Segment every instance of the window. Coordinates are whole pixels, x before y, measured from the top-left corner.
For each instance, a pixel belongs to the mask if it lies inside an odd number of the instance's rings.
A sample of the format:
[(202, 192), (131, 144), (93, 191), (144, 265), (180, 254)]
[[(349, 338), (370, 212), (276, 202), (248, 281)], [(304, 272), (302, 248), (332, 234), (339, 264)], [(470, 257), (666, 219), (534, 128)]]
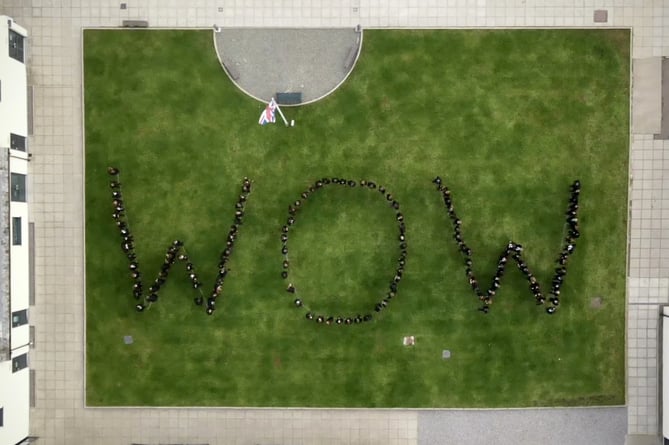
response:
[(28, 354), (26, 353), (21, 355), (20, 355), (12, 359), (12, 368), (13, 372), (17, 372), (28, 367)]
[(28, 323), (28, 313), (27, 308), (23, 310), (17, 311), (12, 313), (12, 328), (15, 328), (24, 325)]
[(26, 137), (10, 133), (10, 148), (13, 149), (22, 151), (26, 151)]
[(22, 234), (21, 217), (12, 217), (12, 245), (22, 245)]
[(3, 427), (4, 425), (4, 408), (2, 407), (0, 407), (0, 427)]
[(15, 173), (11, 173), (11, 201), (22, 202), (26, 202), (26, 175)]
[(24, 37), (13, 30), (9, 30), (9, 56), (20, 62), (24, 63)]

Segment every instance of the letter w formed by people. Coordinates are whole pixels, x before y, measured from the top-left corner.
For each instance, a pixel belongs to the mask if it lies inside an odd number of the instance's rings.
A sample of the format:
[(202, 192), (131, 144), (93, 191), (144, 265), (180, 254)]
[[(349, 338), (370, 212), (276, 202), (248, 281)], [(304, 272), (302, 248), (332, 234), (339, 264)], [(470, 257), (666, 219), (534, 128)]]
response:
[(211, 293), (205, 298), (195, 265), (191, 262), (183, 242), (175, 239), (168, 247), (158, 275), (151, 285), (145, 288), (139, 262), (135, 251), (134, 240), (125, 210), (118, 168), (110, 167), (107, 172), (113, 177), (110, 183), (114, 209), (113, 217), (122, 237), (121, 249), (129, 261), (130, 275), (133, 281), (133, 296), (137, 301), (135, 307), (138, 312), (143, 312), (158, 301), (160, 289), (165, 283), (173, 266), (178, 262), (184, 264), (187, 275), (196, 294), (194, 300), (195, 304), (201, 306), (206, 302), (206, 313), (210, 315), (215, 311), (217, 298), (221, 296), (224, 282), (228, 272), (227, 264), (232, 253), (233, 247), (243, 221), (245, 205), (251, 190), (251, 182), (247, 177), (243, 180), (239, 197), (235, 207), (234, 221), (228, 233), (225, 246), (220, 256), (217, 275)]
[[(546, 298), (537, 279), (530, 269), (522, 255), (523, 248), (520, 244), (510, 241), (502, 252), (498, 260), (496, 273), (489, 288), (483, 291), (473, 272), (472, 250), (463, 240), (461, 228), (462, 224), (455, 211), (449, 188), (443, 185), (440, 177), (436, 177), (433, 181), (442, 197), (452, 223), (454, 232), (453, 236), (464, 259), (467, 278), (472, 289), (482, 305), (479, 309), (484, 314), (488, 313), (500, 286), (501, 280), (510, 261), (514, 261), (529, 283), (529, 288), (533, 295), (537, 305), (546, 305)], [(549, 303), (546, 308), (547, 314), (554, 314), (558, 309), (560, 302), (560, 289), (566, 276), (569, 256), (574, 252), (577, 239), (580, 235), (577, 216), (579, 205), (580, 181), (576, 180), (571, 184), (569, 202), (566, 217), (566, 234), (561, 252), (557, 258), (557, 263), (548, 296)]]

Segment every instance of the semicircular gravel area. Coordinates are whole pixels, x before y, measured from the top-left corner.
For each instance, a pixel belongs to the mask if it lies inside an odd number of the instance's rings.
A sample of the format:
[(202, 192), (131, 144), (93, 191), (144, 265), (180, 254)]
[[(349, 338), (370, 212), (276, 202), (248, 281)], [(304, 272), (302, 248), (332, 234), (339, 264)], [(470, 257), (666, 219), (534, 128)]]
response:
[(256, 99), (266, 102), (277, 93), (301, 93), (301, 104), (308, 103), (323, 97), (334, 90), (348, 75), (353, 68), (361, 45), (361, 33), (354, 28), (306, 29), (244, 28), (220, 28), (220, 32), (213, 32), (219, 59), (231, 80), (242, 90)]

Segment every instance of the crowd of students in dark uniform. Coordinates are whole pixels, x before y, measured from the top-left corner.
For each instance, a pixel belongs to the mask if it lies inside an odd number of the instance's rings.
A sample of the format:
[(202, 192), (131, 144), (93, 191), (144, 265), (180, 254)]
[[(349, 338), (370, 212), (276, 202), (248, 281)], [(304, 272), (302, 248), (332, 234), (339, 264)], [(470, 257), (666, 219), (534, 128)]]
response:
[[(386, 200), (391, 208), (395, 211), (399, 232), (398, 238), (400, 250), (400, 254), (394, 276), (389, 283), (387, 293), (374, 307), (374, 311), (378, 313), (387, 307), (392, 299), (397, 296), (398, 286), (404, 273), (407, 255), (406, 229), (403, 215), (400, 210), (400, 206), (397, 200), (381, 185), (377, 185), (374, 181), (362, 180), (358, 182), (353, 180), (334, 177), (318, 180), (301, 193), (300, 198), (288, 206), (288, 216), (285, 224), (282, 228), (281, 236), (283, 261), (283, 269), (281, 273), (282, 278), (288, 279), (289, 275), (288, 271), (290, 263), (288, 257), (288, 234), (295, 223), (298, 212), (310, 195), (326, 186), (340, 186), (353, 188), (357, 186), (378, 191)], [(348, 317), (317, 314), (309, 310), (305, 316), (307, 320), (312, 320), (320, 324), (352, 325), (370, 321), (374, 318), (370, 312), (364, 315), (359, 314)], [(295, 286), (290, 282), (286, 289), (288, 293), (297, 294)], [(305, 307), (302, 299), (295, 298), (293, 304), (299, 308)]]
[[(227, 265), (233, 250), (235, 242), (238, 236), (240, 227), (243, 223), (245, 207), (248, 197), (251, 192), (252, 184), (250, 179), (246, 177), (243, 180), (240, 194), (235, 205), (235, 212), (234, 221), (229, 230), (226, 240), (226, 247), (222, 252), (219, 259), (217, 275), (212, 292), (206, 301), (206, 312), (210, 315), (214, 312), (216, 305), (216, 301), (220, 296), (222, 292), (224, 282), (230, 269)], [(201, 297), (195, 299), (196, 305), (202, 305), (203, 301)]]
[[(482, 290), (473, 272), (472, 250), (463, 240), (461, 229), (462, 222), (458, 217), (453, 206), (450, 190), (442, 183), (442, 179), (437, 176), (433, 181), (442, 196), (454, 229), (454, 238), (464, 258), (466, 275), (470, 285), (482, 305), (478, 310), (486, 314), (488, 313), (501, 284), (501, 280), (505, 273), (509, 260), (513, 260), (521, 272), (526, 278), (537, 305), (544, 305), (546, 300), (536, 276), (532, 273), (522, 255), (523, 247), (519, 244), (510, 241), (505, 248), (498, 260), (496, 272), (489, 287), (486, 291)], [(567, 228), (562, 250), (557, 260), (557, 265), (548, 297), (550, 304), (546, 309), (547, 314), (554, 314), (558, 309), (560, 302), (560, 290), (566, 276), (569, 256), (575, 251), (576, 241), (580, 236), (578, 220), (580, 181), (576, 179), (570, 188), (570, 196), (568, 209), (566, 213), (566, 224)]]
[[(202, 291), (202, 284), (195, 270), (194, 264), (190, 261), (182, 241), (178, 240), (173, 241), (167, 250), (164, 259), (157, 277), (145, 292), (134, 244), (134, 238), (131, 233), (123, 202), (123, 198), (118, 168), (108, 167), (108, 173), (114, 178), (109, 182), (112, 193), (112, 202), (114, 209), (112, 216), (121, 234), (121, 248), (129, 261), (130, 276), (133, 281), (133, 296), (138, 301), (135, 307), (138, 312), (142, 312), (153, 303), (157, 302), (159, 297), (158, 292), (165, 283), (172, 267), (177, 261), (185, 262), (185, 268), (193, 289), (197, 291), (199, 295), (194, 299), (195, 305), (203, 305), (205, 301)], [(206, 300), (206, 313), (210, 315), (215, 311), (217, 298), (221, 295), (223, 284), (229, 270), (227, 264), (232, 253), (233, 247), (243, 220), (245, 203), (251, 191), (251, 182), (248, 178), (244, 178), (240, 194), (235, 207), (235, 218), (227, 237), (226, 246), (221, 254), (218, 266), (218, 272), (212, 293)]]
[[(550, 292), (545, 296), (536, 277), (530, 270), (522, 255), (523, 247), (510, 240), (498, 260), (496, 272), (488, 289), (483, 292), (473, 272), (472, 250), (463, 240), (461, 229), (462, 223), (454, 209), (450, 191), (442, 182), (441, 177), (436, 177), (433, 181), (442, 196), (453, 226), (453, 236), (464, 259), (466, 276), (473, 291), (482, 304), (478, 311), (488, 313), (510, 260), (514, 261), (527, 280), (537, 305), (545, 305), (547, 298), (550, 304), (545, 311), (550, 314), (556, 313), (560, 303), (560, 291), (566, 277), (568, 260), (576, 247), (576, 241), (580, 236), (578, 221), (579, 197), (581, 185), (577, 179), (570, 187), (569, 205), (566, 214), (566, 234), (561, 252), (558, 257)], [(158, 292), (165, 283), (171, 269), (176, 261), (184, 262), (188, 278), (192, 286), (199, 294), (194, 300), (196, 305), (203, 305), (205, 300), (194, 264), (190, 262), (182, 241), (176, 240), (169, 246), (157, 277), (145, 292), (134, 243), (125, 211), (118, 168), (109, 167), (108, 172), (113, 178), (110, 182), (113, 210), (112, 216), (121, 236), (121, 248), (129, 262), (130, 275), (133, 282), (133, 296), (138, 302), (135, 307), (140, 312), (158, 300)], [(282, 278), (287, 279), (289, 275), (288, 242), (289, 231), (295, 223), (299, 209), (312, 193), (328, 185), (346, 186), (352, 188), (358, 186), (379, 192), (387, 201), (390, 207), (395, 210), (399, 233), (398, 237), (400, 252), (394, 277), (390, 281), (386, 295), (374, 307), (374, 312), (381, 312), (397, 294), (399, 284), (403, 275), (407, 257), (406, 228), (398, 201), (382, 186), (367, 180), (356, 181), (333, 177), (320, 179), (301, 193), (300, 198), (288, 206), (288, 217), (281, 233), (283, 263)], [(251, 191), (251, 180), (244, 178), (239, 197), (235, 205), (235, 216), (226, 239), (226, 246), (220, 256), (217, 275), (212, 292), (206, 299), (206, 313), (210, 315), (215, 311), (217, 299), (221, 294), (225, 278), (230, 270), (227, 266), (244, 217), (245, 204)], [(371, 313), (349, 317), (316, 314), (308, 310), (306, 319), (325, 324), (351, 325), (373, 320)], [(294, 298), (294, 305), (299, 308), (305, 306), (301, 298)], [(286, 289), (289, 293), (297, 294), (295, 286), (290, 282)]]

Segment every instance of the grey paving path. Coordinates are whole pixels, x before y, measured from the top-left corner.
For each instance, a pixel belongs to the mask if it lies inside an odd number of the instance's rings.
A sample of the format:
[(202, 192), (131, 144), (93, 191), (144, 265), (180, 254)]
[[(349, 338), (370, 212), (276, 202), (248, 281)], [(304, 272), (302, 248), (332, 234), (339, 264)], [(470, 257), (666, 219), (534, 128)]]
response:
[(351, 71), (361, 43), (361, 35), (353, 27), (348, 28), (306, 29), (251, 28), (222, 28), (220, 32), (214, 33), (219, 58), (234, 81), (243, 91), (255, 98), (266, 102), (278, 92), (302, 92), (302, 103), (316, 100), (330, 93), (342, 83)]
[(418, 445), (438, 445), (447, 444), (470, 445), (490, 444), (501, 445), (601, 445), (624, 444), (627, 428), (627, 410), (623, 406), (614, 408), (499, 410), (469, 410), (423, 411), (418, 414)]

